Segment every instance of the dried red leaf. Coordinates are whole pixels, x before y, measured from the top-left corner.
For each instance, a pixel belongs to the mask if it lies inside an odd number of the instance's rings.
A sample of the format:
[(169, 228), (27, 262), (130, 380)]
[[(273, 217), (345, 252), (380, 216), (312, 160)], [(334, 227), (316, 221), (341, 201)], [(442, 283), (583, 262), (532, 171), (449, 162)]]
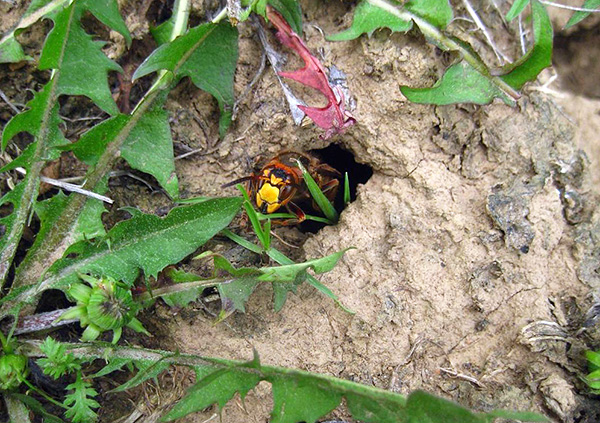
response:
[(280, 76), (291, 79), (320, 91), (328, 99), (328, 104), (322, 108), (303, 106), (297, 106), (317, 125), (327, 131), (321, 137), (326, 139), (350, 126), (355, 124), (356, 120), (349, 111), (345, 110), (344, 97), (340, 89), (330, 85), (323, 66), (317, 58), (313, 56), (303, 41), (292, 29), (285, 19), (272, 6), (267, 6), (267, 16), (269, 20), (278, 30), (276, 35), (282, 44), (295, 51), (301, 57), (305, 64), (304, 68), (291, 72), (277, 72)]

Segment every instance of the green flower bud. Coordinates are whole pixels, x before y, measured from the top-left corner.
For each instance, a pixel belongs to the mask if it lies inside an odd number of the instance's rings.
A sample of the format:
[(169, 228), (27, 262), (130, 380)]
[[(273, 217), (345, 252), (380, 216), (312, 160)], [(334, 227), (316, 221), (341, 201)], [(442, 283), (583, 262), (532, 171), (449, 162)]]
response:
[(23, 355), (11, 354), (7, 354), (0, 357), (0, 390), (4, 390), (6, 391), (13, 390), (19, 387), (22, 382), (27, 376), (29, 372), (27, 357)]
[(113, 343), (117, 342), (125, 325), (139, 332), (148, 333), (134, 316), (140, 306), (134, 300), (130, 289), (123, 284), (108, 277), (97, 279), (87, 275), (78, 275), (90, 285), (82, 283), (74, 284), (69, 288), (68, 293), (78, 304), (73, 310), (64, 314), (61, 318), (79, 318), (81, 327), (86, 327), (82, 337), (83, 342), (95, 340), (103, 331), (113, 330)]

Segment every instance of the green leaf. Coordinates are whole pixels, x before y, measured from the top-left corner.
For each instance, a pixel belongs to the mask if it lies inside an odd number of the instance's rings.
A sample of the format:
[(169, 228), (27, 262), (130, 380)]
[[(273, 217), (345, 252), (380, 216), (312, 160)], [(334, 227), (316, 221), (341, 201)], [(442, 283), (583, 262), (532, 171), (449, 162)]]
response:
[(41, 367), (44, 373), (56, 379), (68, 373), (72, 373), (81, 369), (81, 361), (75, 357), (72, 353), (66, 353), (66, 348), (64, 345), (48, 336), (40, 346), (40, 350), (45, 354), (47, 358), (42, 358), (37, 360), (37, 364)]
[(43, 423), (66, 423), (62, 419), (46, 411), (43, 405), (37, 400), (30, 395), (26, 395), (17, 393), (10, 393), (10, 396), (24, 404), (32, 411), (36, 414), (43, 417)]
[(193, 412), (199, 411), (215, 403), (222, 407), (231, 399), (236, 392), (239, 393), (242, 398), (259, 383), (260, 379), (259, 375), (249, 374), (235, 368), (230, 368), (214, 370), (212, 367), (196, 368), (196, 370), (199, 374), (197, 383), (188, 391), (187, 395), (174, 406), (168, 414), (163, 417), (163, 421), (171, 421), (182, 417)]
[(162, 105), (162, 101), (158, 101), (140, 117), (132, 128), (127, 128), (133, 121), (132, 116), (120, 114), (97, 125), (83, 135), (77, 143), (69, 145), (68, 148), (81, 160), (93, 167), (106, 149), (108, 144), (123, 133), (129, 132), (122, 146), (121, 154), (131, 167), (154, 176), (158, 182), (173, 199), (179, 196), (178, 180), (175, 173), (173, 150), (173, 143), (167, 114)]
[(339, 216), (333, 205), (321, 190), (318, 184), (314, 180), (310, 174), (300, 162), (301, 161), (297, 161), (297, 164), (302, 172), (305, 183), (313, 199), (324, 214), (330, 221), (334, 223), (338, 221)]
[(520, 89), (526, 82), (535, 80), (542, 70), (551, 65), (552, 54), (553, 32), (552, 25), (544, 6), (537, 0), (531, 0), (533, 22), (534, 44), (531, 50), (517, 61), (503, 69), (504, 74), (500, 78), (515, 89)]
[(171, 34), (173, 30), (174, 26), (174, 19), (173, 15), (172, 17), (155, 27), (151, 27), (150, 30), (151, 33), (158, 46), (160, 46), (170, 41)]
[(594, 371), (600, 369), (600, 352), (596, 352), (587, 350), (589, 351), (585, 351), (585, 355), (588, 362), (588, 366), (590, 371)]
[(375, 393), (369, 393), (366, 386), (363, 392), (348, 392), (345, 396), (349, 411), (355, 419), (359, 421), (376, 422), (406, 422), (408, 418), (405, 406), (407, 401), (402, 397), (389, 392), (390, 395), (383, 395), (380, 393), (376, 397)]
[(234, 309), (245, 313), (245, 306), (250, 296), (254, 291), (259, 282), (256, 277), (247, 276), (232, 279), (231, 281), (224, 283), (220, 283), (217, 287), (220, 296), (231, 301)]
[[(102, 220), (102, 215), (106, 210), (101, 200), (89, 198), (74, 230), (71, 234), (73, 242), (104, 236), (106, 233)], [(42, 239), (51, 227), (62, 217), (68, 198), (61, 190), (59, 193), (47, 200), (36, 203), (34, 209), (41, 221), (41, 226), (36, 238)]]
[(92, 398), (99, 394), (91, 387), (91, 384), (83, 379), (80, 372), (78, 372), (76, 381), (65, 388), (68, 390), (74, 390), (74, 392), (70, 393), (65, 396), (64, 405), (67, 406), (66, 417), (71, 419), (75, 423), (87, 423), (95, 421), (97, 419), (97, 415), (93, 408), (99, 408), (100, 404)]
[[(0, 199), (0, 204), (13, 204), (13, 212), (0, 220), (5, 227), (4, 235), (0, 238), (0, 286), (2, 285), (6, 277), (29, 216), (31, 208), (37, 198), (40, 180), (40, 173), (46, 160), (54, 160), (59, 154), (56, 148), (67, 142), (59, 128), (61, 121), (58, 115), (58, 107), (52, 94), (52, 82), (50, 82), (27, 103), (28, 109), (12, 118), (5, 127), (2, 134), (2, 149), (4, 149), (10, 139), (20, 132), (28, 132), (34, 136), (34, 142), (27, 147), (23, 158), (18, 158), (4, 168), (9, 169), (17, 163), (26, 168), (27, 174), (14, 190)], [(18, 287), (13, 284), (13, 288)]]
[(424, 19), (439, 29), (444, 29), (450, 22), (453, 18), (453, 12), (450, 4), (448, 0), (411, 0), (405, 5), (406, 9)]
[(348, 172), (345, 172), (344, 179), (344, 204), (346, 205), (350, 203), (351, 201), (351, 197), (349, 181), (349, 177)]
[(506, 16), (506, 20), (509, 22), (511, 21), (519, 15), (520, 15), (525, 8), (529, 3), (529, 0), (515, 0)]
[(136, 360), (134, 363), (138, 367), (138, 371), (134, 377), (130, 379), (125, 383), (110, 391), (112, 393), (116, 393), (125, 391), (139, 385), (147, 380), (154, 378), (170, 367), (171, 364), (167, 361)]
[(0, 40), (0, 63), (14, 63), (19, 62), (25, 60), (30, 60), (31, 58), (25, 54), (21, 46), (14, 36), (14, 33), (8, 34)]
[[(590, 15), (591, 12), (576, 11), (571, 17), (565, 26), (565, 29), (569, 28), (575, 25)], [(600, 6), (600, 0), (586, 0), (581, 8), (588, 9), (598, 9)]]
[(450, 423), (486, 423), (490, 420), (481, 415), (476, 415), (469, 410), (455, 403), (432, 395), (422, 391), (415, 391), (408, 396), (406, 407), (406, 412), (408, 416), (408, 423), (435, 423), (439, 422)]
[[(300, 36), (302, 36), (303, 31), (302, 28), (302, 11), (299, 2), (296, 0), (268, 0), (268, 3), (272, 6), (281, 14), (291, 27), (294, 32)], [(262, 16), (266, 18), (266, 14), (263, 10)]]
[(146, 112), (131, 131), (124, 143), (121, 152), (122, 156), (133, 168), (152, 175), (172, 198), (177, 198), (179, 194), (178, 180), (175, 171), (173, 145), (167, 112), (163, 108), (161, 102), (157, 102), (154, 107)]
[(83, 7), (93, 14), (98, 20), (108, 27), (121, 34), (125, 38), (128, 48), (131, 44), (131, 36), (127, 27), (119, 12), (117, 0), (78, 0), (84, 3)]
[(330, 41), (344, 41), (356, 39), (361, 35), (365, 33), (370, 35), (376, 30), (382, 28), (388, 28), (393, 32), (406, 32), (412, 28), (412, 20), (404, 20), (389, 12), (381, 8), (371, 4), (368, 0), (364, 0), (354, 9), (353, 21), (351, 27), (346, 30), (339, 33), (327, 36), (326, 39)]
[(42, 50), (38, 69), (55, 69), (60, 70), (56, 87), (57, 95), (84, 95), (88, 97), (102, 109), (110, 114), (116, 114), (118, 110), (109, 89), (107, 77), (109, 71), (122, 71), (120, 66), (106, 57), (101, 49), (103, 42), (92, 41), (92, 37), (83, 30), (79, 22), (87, 6), (86, 2), (77, 1), (57, 14), (54, 19), (55, 23), (54, 27), (48, 36)]
[(97, 372), (87, 377), (92, 378), (96, 378), (104, 376), (121, 369), (124, 365), (128, 365), (133, 362), (131, 359), (121, 358), (111, 358), (109, 362)]
[(30, 134), (35, 138), (37, 143), (39, 138), (43, 137), (45, 142), (45, 149), (43, 157), (34, 156), (31, 160), (52, 160), (58, 158), (60, 152), (54, 148), (65, 145), (69, 143), (60, 130), (58, 126), (64, 123), (58, 114), (58, 104), (53, 102), (52, 93), (52, 83), (47, 83), (40, 92), (35, 93), (34, 98), (27, 103), (27, 110), (13, 117), (5, 126), (2, 135), (2, 151), (6, 148), (9, 140), (19, 133), (26, 132)]
[(222, 137), (231, 122), (231, 111), (234, 103), (233, 80), (238, 56), (237, 29), (226, 22), (218, 24), (208, 23), (191, 29), (184, 35), (158, 48), (138, 67), (133, 76), (133, 80), (162, 69), (171, 71), (179, 79), (188, 76), (197, 87), (212, 94), (217, 100), (221, 111), (220, 126), (220, 133)]
[(465, 61), (461, 61), (447, 69), (443, 77), (439, 80), (430, 88), (412, 88), (404, 86), (400, 87), (402, 94), (406, 96), (410, 101), (417, 103), (443, 105), (465, 102), (480, 104), (487, 104), (497, 97), (501, 98), (510, 105), (510, 100), (497, 86), (493, 84), (489, 78), (481, 74)]
[(305, 280), (307, 276), (307, 270), (311, 269), (318, 274), (328, 272), (333, 269), (344, 254), (348, 249), (343, 250), (321, 258), (311, 260), (301, 263), (288, 264), (274, 267), (265, 267), (258, 269), (262, 274), (257, 279), (261, 281), (290, 281)]
[(301, 421), (308, 423), (313, 423), (322, 416), (330, 412), (338, 406), (342, 397), (341, 393), (334, 390), (322, 389), (311, 381), (304, 378), (290, 379), (284, 377), (280, 378), (275, 378), (271, 379), (274, 404), (271, 423), (295, 423)]
[(97, 245), (84, 241), (74, 245), (68, 250), (69, 257), (64, 258), (55, 263), (40, 282), (34, 288), (20, 294), (13, 301), (33, 302), (38, 294), (47, 289), (54, 288), (77, 281), (79, 274), (89, 274), (107, 276), (123, 281), (131, 286), (141, 269), (146, 276), (156, 276), (158, 272), (168, 265), (178, 262), (198, 248), (227, 225), (239, 210), (241, 198), (218, 198), (195, 205), (175, 208), (163, 219), (154, 215), (142, 214), (131, 219), (117, 224), (109, 232), (105, 240)]
[(537, 413), (505, 410), (493, 410), (489, 412), (486, 415), (495, 418), (500, 418), (513, 420), (517, 420), (525, 422), (548, 422), (549, 419)]

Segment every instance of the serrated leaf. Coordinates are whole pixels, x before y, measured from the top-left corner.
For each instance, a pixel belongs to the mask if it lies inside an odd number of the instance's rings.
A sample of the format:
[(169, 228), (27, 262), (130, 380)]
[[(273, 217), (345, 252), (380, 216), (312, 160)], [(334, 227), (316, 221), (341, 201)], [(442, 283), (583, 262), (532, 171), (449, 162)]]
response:
[(405, 86), (400, 87), (402, 94), (406, 96), (410, 101), (417, 103), (428, 104), (445, 105), (464, 102), (468, 102), (478, 104), (487, 104), (497, 97), (502, 98), (507, 104), (511, 104), (510, 99), (495, 85), (491, 82), (490, 78), (483, 75), (465, 61), (461, 61), (447, 69), (442, 78), (429, 88), (413, 88)]
[[(86, 239), (90, 239), (106, 235), (105, 227), (102, 223), (102, 214), (107, 211), (100, 200), (89, 198), (86, 205), (78, 221), (73, 234), (72, 234), (74, 242)], [(36, 238), (43, 238), (51, 226), (55, 225), (61, 218), (67, 203), (68, 198), (61, 190), (59, 193), (47, 200), (36, 203), (34, 209), (41, 221), (41, 226)]]
[[(13, 212), (1, 220), (5, 227), (4, 235), (0, 239), (0, 286), (3, 284), (20, 240), (31, 209), (37, 197), (40, 180), (40, 173), (46, 160), (51, 160), (57, 158), (59, 154), (56, 148), (67, 142), (59, 128), (60, 120), (58, 113), (58, 106), (53, 99), (52, 91), (52, 82), (48, 82), (40, 92), (36, 93), (33, 99), (27, 103), (27, 110), (12, 118), (5, 127), (2, 134), (2, 149), (4, 149), (10, 139), (20, 132), (27, 132), (34, 136), (34, 142), (25, 149), (25, 157), (14, 159), (17, 164), (26, 168), (27, 173), (23, 181), (19, 183), (11, 193), (7, 193), (0, 201), (1, 204), (13, 203)], [(13, 167), (15, 162), (4, 167), (7, 169)]]
[(76, 255), (76, 258), (65, 258), (53, 265), (41, 286), (46, 289), (81, 273), (109, 276), (132, 285), (141, 269), (146, 276), (156, 276), (160, 270), (173, 263), (177, 263), (211, 238), (228, 224), (239, 210), (241, 198), (220, 198), (190, 206), (184, 206), (172, 209), (164, 219), (154, 215), (143, 214), (117, 224), (108, 233), (105, 241), (97, 245), (81, 242), (71, 247), (67, 253)]
[(309, 380), (302, 378), (295, 379), (279, 378), (271, 379), (274, 403), (271, 423), (295, 423), (301, 421), (308, 423), (313, 423), (322, 416), (330, 412), (338, 406), (342, 397), (341, 393), (332, 390), (320, 388)]
[(53, 160), (59, 156), (59, 152), (53, 148), (68, 144), (68, 142), (59, 128), (63, 122), (58, 113), (58, 105), (54, 101), (51, 82), (45, 85), (40, 92), (35, 93), (34, 98), (27, 103), (27, 110), (13, 117), (5, 126), (2, 133), (2, 150), (4, 150), (12, 138), (19, 133), (26, 132), (34, 136), (37, 142), (39, 137), (44, 137), (45, 146), (43, 157), (38, 157), (41, 153), (31, 158), (34, 160)]
[(0, 40), (0, 63), (14, 63), (25, 60), (30, 60), (31, 58), (25, 54), (21, 46), (14, 36), (14, 32), (4, 37)]
[(126, 138), (122, 145), (121, 155), (129, 164), (133, 168), (152, 175), (172, 198), (177, 198), (179, 194), (178, 181), (175, 171), (172, 140), (168, 117), (162, 106), (162, 101), (158, 101), (139, 118), (133, 127), (126, 129), (127, 125), (133, 121), (132, 116), (120, 114), (97, 125), (83, 135), (78, 142), (67, 147), (79, 158), (90, 166), (94, 166), (105, 150), (108, 144), (123, 133), (128, 132)]
[(77, 373), (76, 381), (65, 388), (68, 390), (74, 390), (74, 392), (70, 393), (65, 396), (64, 404), (67, 408), (65, 415), (66, 417), (71, 419), (74, 423), (87, 423), (95, 421), (97, 417), (97, 415), (93, 408), (99, 408), (100, 404), (92, 398), (99, 394), (92, 388), (90, 383), (82, 379), (81, 373)]
[[(576, 11), (571, 17), (565, 26), (565, 30), (575, 25), (590, 15), (591, 12)], [(600, 6), (600, 0), (586, 0), (581, 8), (588, 9), (598, 9)]]
[(103, 42), (93, 41), (91, 36), (84, 31), (79, 22), (83, 13), (89, 5), (84, 2), (77, 1), (57, 14), (54, 19), (55, 26), (48, 35), (41, 54), (39, 65), (39, 69), (55, 69), (60, 71), (57, 82), (56, 95), (83, 95), (88, 97), (102, 109), (110, 114), (116, 114), (118, 110), (110, 91), (108, 84), (107, 76), (109, 71), (122, 71), (120, 66), (106, 57), (101, 49)]
[(239, 393), (243, 397), (260, 382), (260, 376), (246, 373), (235, 368), (215, 370), (209, 367), (205, 368), (197, 369), (199, 373), (198, 381), (188, 392), (185, 397), (181, 400), (163, 417), (162, 421), (171, 421), (196, 411), (199, 411), (215, 403), (222, 407), (232, 398), (235, 393)]
[(353, 20), (350, 28), (336, 34), (329, 35), (325, 38), (330, 41), (346, 41), (356, 39), (361, 35), (366, 33), (370, 36), (375, 30), (383, 28), (388, 28), (393, 32), (406, 32), (412, 28), (412, 20), (404, 20), (372, 4), (367, 0), (364, 0), (354, 9)]
[(257, 279), (261, 281), (292, 281), (303, 280), (306, 278), (308, 269), (312, 269), (317, 274), (328, 272), (332, 270), (348, 249), (345, 249), (321, 258), (311, 260), (301, 263), (297, 263), (272, 267), (265, 267), (258, 269), (262, 274)]
[(108, 27), (121, 34), (125, 38), (128, 48), (131, 44), (131, 36), (127, 27), (120, 14), (117, 0), (83, 0), (84, 4), (83, 7), (93, 14), (98, 20)]
[(147, 380), (154, 378), (170, 367), (170, 363), (166, 361), (137, 360), (135, 363), (138, 368), (138, 371), (134, 377), (130, 379), (125, 383), (110, 391), (112, 393), (116, 393), (125, 391), (139, 385)]
[[(331, 41), (344, 41), (354, 39), (365, 33), (371, 35), (375, 30), (383, 28), (388, 28), (393, 32), (407, 32), (412, 28), (413, 22), (409, 13), (403, 18), (383, 8), (381, 4), (367, 0), (363, 0), (354, 11), (352, 26), (345, 31), (325, 37)], [(419, 0), (407, 2), (404, 6), (406, 10), (424, 19), (429, 24), (441, 29), (446, 27), (453, 17), (453, 13), (448, 0)], [(401, 6), (397, 3), (393, 2), (394, 5)]]
[[(193, 289), (181, 292), (177, 292), (160, 296), (169, 307), (186, 307), (189, 303), (197, 300), (205, 287), (197, 287)], [(201, 280), (200, 276), (180, 270), (169, 268), (163, 274), (173, 283), (180, 283), (193, 282)]]
[(147, 111), (139, 120), (123, 144), (121, 152), (123, 158), (134, 168), (154, 176), (171, 198), (177, 198), (179, 194), (178, 180), (175, 171), (173, 145), (167, 112), (163, 109), (162, 104), (156, 104), (153, 108)]
[(81, 361), (74, 357), (73, 353), (66, 353), (66, 346), (50, 337), (47, 337), (44, 342), (40, 345), (40, 349), (46, 356), (46, 358), (41, 358), (37, 360), (37, 364), (41, 367), (44, 373), (56, 379), (64, 375), (81, 369)]
[(533, 21), (534, 44), (531, 50), (517, 61), (503, 68), (503, 74), (500, 78), (514, 89), (520, 89), (526, 82), (535, 80), (542, 70), (551, 65), (553, 42), (553, 31), (550, 19), (544, 6), (537, 0), (531, 0), (531, 5)]
[(177, 38), (171, 42), (164, 44), (157, 49), (138, 67), (133, 76), (133, 80), (162, 69), (171, 71), (178, 79), (188, 76), (197, 87), (212, 94), (217, 100), (221, 111), (220, 125), (220, 133), (222, 137), (231, 122), (231, 109), (234, 103), (233, 80), (238, 56), (237, 29), (226, 22), (217, 24), (209, 23), (201, 25), (191, 29), (184, 35)]
[(529, 0), (515, 0), (505, 18), (509, 22), (511, 21), (519, 15), (520, 15), (525, 8), (529, 3)]
[(124, 366), (132, 363), (132, 359), (122, 358), (111, 358), (109, 362), (97, 372), (87, 377), (96, 378), (104, 376), (119, 370)]

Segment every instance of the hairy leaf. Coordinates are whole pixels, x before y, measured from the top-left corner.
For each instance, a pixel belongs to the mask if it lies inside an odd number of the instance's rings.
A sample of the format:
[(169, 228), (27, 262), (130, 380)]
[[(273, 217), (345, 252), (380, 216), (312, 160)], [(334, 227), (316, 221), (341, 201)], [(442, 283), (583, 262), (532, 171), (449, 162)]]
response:
[[(156, 101), (152, 108), (148, 110), (134, 123), (131, 115), (118, 115), (97, 125), (83, 135), (78, 142), (67, 147), (81, 160), (91, 166), (95, 165), (107, 147), (108, 143), (127, 130), (128, 134), (122, 145), (121, 155), (133, 168), (152, 175), (172, 198), (177, 198), (179, 194), (178, 182), (175, 172), (173, 146), (167, 112), (163, 108), (162, 101)], [(127, 127), (133, 123), (134, 127)]]
[(113, 393), (122, 392), (128, 389), (130, 389), (148, 380), (156, 377), (165, 370), (170, 367), (171, 364), (167, 361), (131, 360), (129, 361), (134, 363), (138, 369), (138, 371), (134, 377), (130, 379), (125, 383), (112, 390)]
[[(571, 17), (565, 26), (565, 29), (569, 28), (575, 25), (590, 15), (591, 12), (576, 11)], [(588, 9), (598, 9), (600, 6), (600, 0), (586, 0), (581, 8)]]
[(313, 423), (322, 416), (328, 413), (337, 407), (341, 400), (342, 394), (333, 390), (321, 388), (310, 380), (303, 378), (292, 379), (284, 377), (275, 377), (271, 379), (274, 405), (272, 415), (272, 423), (294, 423), (301, 421), (308, 423)]
[(105, 241), (97, 245), (81, 242), (69, 249), (67, 253), (78, 255), (74, 258), (65, 258), (52, 267), (45, 283), (55, 283), (74, 276), (76, 272), (110, 276), (117, 280), (121, 280), (132, 285), (141, 269), (146, 276), (156, 277), (159, 271), (170, 264), (177, 263), (211, 238), (228, 224), (239, 210), (241, 198), (218, 198), (200, 204), (175, 208), (164, 219), (153, 215), (142, 214), (117, 224), (108, 233)]
[[(100, 200), (90, 198), (87, 202), (84, 211), (83, 211), (72, 235), (74, 242), (104, 236), (106, 232), (101, 217), (106, 210)], [(35, 205), (34, 209), (41, 221), (41, 226), (36, 238), (43, 238), (50, 228), (54, 225), (61, 219), (68, 197), (61, 191), (50, 199), (40, 202)], [(74, 196), (79, 194), (70, 194)]]
[(260, 376), (246, 373), (235, 368), (227, 369), (219, 369), (215, 370), (209, 367), (200, 367), (195, 369), (198, 373), (197, 382), (193, 387), (189, 389), (185, 397), (176, 404), (163, 418), (164, 421), (170, 421), (184, 416), (193, 412), (199, 411), (215, 403), (222, 407), (232, 398), (235, 393), (239, 393), (242, 398), (260, 382)]
[(233, 80), (238, 55), (237, 36), (237, 29), (226, 22), (220, 24), (206, 23), (191, 29), (184, 35), (168, 43), (162, 45), (151, 54), (140, 66), (133, 75), (133, 80), (162, 69), (171, 71), (178, 79), (188, 76), (196, 86), (213, 95), (217, 100), (221, 111), (220, 126), (220, 134), (223, 135), (231, 122), (231, 111), (234, 103)]
[(186, 397), (179, 402), (164, 419), (171, 420), (205, 408), (212, 404), (224, 405), (237, 391), (243, 396), (261, 380), (273, 384), (274, 404), (274, 413), (279, 421), (292, 422), (313, 422), (338, 404), (343, 397), (354, 419), (374, 423), (442, 423), (457, 422), (490, 423), (497, 417), (512, 417), (526, 421), (544, 421), (542, 416), (534, 413), (526, 413), (498, 410), (487, 413), (473, 413), (454, 403), (420, 391), (415, 392), (407, 398), (394, 392), (330, 376), (294, 369), (262, 365), (256, 353), (252, 361), (246, 362), (139, 348), (127, 347), (104, 349), (94, 345), (91, 349), (78, 344), (72, 344), (74, 354), (89, 360), (109, 354), (114, 358), (126, 358), (158, 363), (190, 366), (197, 371), (197, 381)]
[(529, 3), (529, 0), (515, 0), (505, 18), (509, 22), (511, 21), (519, 15), (520, 15), (525, 8)]
[(80, 273), (108, 276), (132, 285), (141, 269), (146, 276), (156, 276), (158, 272), (168, 265), (178, 262), (199, 247), (227, 225), (239, 210), (241, 198), (218, 198), (194, 205), (175, 208), (163, 219), (153, 215), (141, 214), (114, 226), (108, 233), (105, 239), (97, 244), (82, 241), (72, 246), (66, 253), (70, 255), (55, 263), (40, 282), (34, 285), (29, 285), (27, 290), (12, 298), (8, 304), (3, 304), (2, 313), (7, 313), (6, 309), (12, 308), (13, 303), (34, 301), (37, 295), (47, 289), (54, 288), (77, 281)]
[(502, 69), (504, 74), (500, 78), (515, 89), (520, 89), (526, 82), (535, 80), (540, 72), (547, 67), (551, 65), (552, 54), (553, 32), (552, 25), (544, 6), (537, 0), (531, 0), (533, 22), (534, 44), (531, 50), (524, 56), (514, 63)]
[(510, 104), (510, 99), (495, 85), (491, 82), (489, 78), (481, 74), (465, 61), (461, 61), (447, 69), (442, 78), (435, 83), (433, 87), (429, 88), (413, 88), (405, 86), (401, 86), (401, 92), (411, 101), (417, 103), (443, 105), (465, 102), (469, 102), (479, 104), (487, 104), (497, 97), (501, 98)]
[(54, 27), (47, 38), (42, 51), (39, 64), (40, 69), (55, 69), (60, 70), (57, 81), (56, 94), (77, 95), (84, 95), (90, 98), (101, 108), (109, 114), (116, 114), (118, 110), (108, 86), (107, 75), (109, 71), (121, 71), (121, 67), (106, 57), (101, 49), (103, 42), (92, 41), (92, 37), (84, 31), (79, 22), (85, 10), (89, 9), (92, 13), (96, 13), (112, 24), (114, 19), (109, 19), (97, 11), (103, 9), (94, 1), (88, 0), (75, 2), (57, 14), (54, 19), (55, 23)]
[(67, 142), (59, 128), (61, 121), (58, 115), (58, 106), (52, 99), (52, 83), (50, 82), (27, 103), (28, 109), (12, 118), (5, 127), (2, 134), (2, 150), (6, 147), (8, 141), (20, 132), (27, 132), (34, 136), (34, 142), (27, 147), (22, 157), (16, 159), (2, 169), (7, 170), (19, 165), (28, 170), (26, 175), (13, 191), (8, 193), (0, 200), (0, 204), (13, 203), (13, 212), (1, 220), (5, 227), (5, 232), (0, 241), (0, 286), (5, 279), (28, 218), (31, 209), (37, 197), (39, 186), (39, 176), (46, 160), (52, 160), (58, 157), (59, 151), (55, 148), (67, 143)]

